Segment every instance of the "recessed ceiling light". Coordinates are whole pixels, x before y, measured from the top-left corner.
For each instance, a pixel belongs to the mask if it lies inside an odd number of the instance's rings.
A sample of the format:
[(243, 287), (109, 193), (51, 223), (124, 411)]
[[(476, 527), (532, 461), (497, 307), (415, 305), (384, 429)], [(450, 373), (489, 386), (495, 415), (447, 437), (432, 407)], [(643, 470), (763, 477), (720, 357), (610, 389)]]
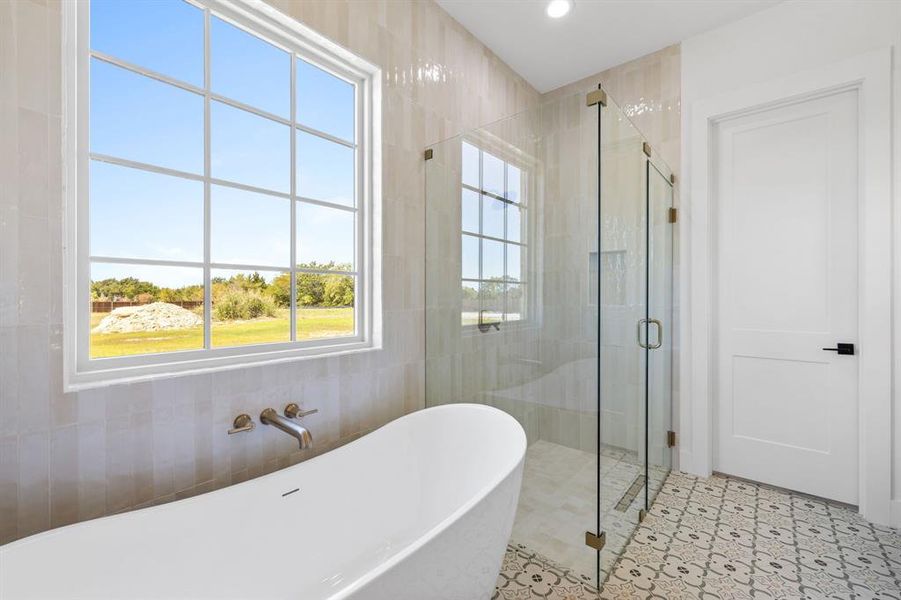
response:
[(548, 4), (546, 10), (547, 15), (552, 18), (560, 18), (569, 13), (572, 7), (572, 0), (551, 0)]

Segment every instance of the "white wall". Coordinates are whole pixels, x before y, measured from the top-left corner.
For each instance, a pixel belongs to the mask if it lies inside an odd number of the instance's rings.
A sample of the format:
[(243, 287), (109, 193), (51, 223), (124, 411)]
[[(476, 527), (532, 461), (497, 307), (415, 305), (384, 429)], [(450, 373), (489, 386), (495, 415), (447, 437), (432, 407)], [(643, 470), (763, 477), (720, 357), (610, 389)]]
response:
[[(879, 48), (893, 47), (893, 158), (894, 230), (897, 240), (901, 229), (901, 109), (901, 0), (820, 1), (791, 0), (728, 25), (685, 40), (682, 45), (683, 161), (683, 196), (691, 190), (689, 174), (692, 164), (690, 126), (692, 105), (695, 101), (708, 98), (753, 84), (791, 75), (801, 71), (827, 66), (838, 61)], [(895, 525), (901, 525), (901, 401), (896, 390), (893, 405), (893, 447), (885, 450), (893, 453), (893, 497), (892, 520)], [(680, 416), (682, 469), (691, 472), (692, 458), (691, 403), (685, 401)], [(897, 246), (894, 251), (894, 345), (901, 343), (901, 280)], [(684, 383), (681, 392), (683, 398), (690, 399), (689, 379), (690, 365), (685, 350), (681, 374)], [(686, 268), (681, 275), (685, 284), (681, 301), (683, 308), (689, 305), (691, 282)], [(896, 352), (893, 358), (895, 380), (901, 373), (901, 353)], [(681, 252), (687, 257), (688, 234), (683, 230)], [(682, 331), (688, 334), (687, 312), (682, 312)], [(691, 215), (687, 214), (682, 223), (690, 223)], [(683, 206), (690, 205), (686, 197)]]

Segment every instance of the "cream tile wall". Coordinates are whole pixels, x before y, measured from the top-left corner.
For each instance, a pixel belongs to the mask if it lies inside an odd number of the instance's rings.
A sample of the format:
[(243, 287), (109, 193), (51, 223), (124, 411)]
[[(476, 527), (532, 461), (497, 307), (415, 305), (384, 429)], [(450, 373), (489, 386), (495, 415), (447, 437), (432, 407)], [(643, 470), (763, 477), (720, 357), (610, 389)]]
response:
[[(499, 330), (479, 331), (473, 327), (461, 328), (461, 175), (462, 135), (431, 146), (433, 158), (426, 163), (426, 201), (428, 208), (426, 219), (426, 396), (428, 405), (469, 402), (495, 406), (514, 416), (524, 428), (530, 443), (538, 439), (538, 399), (526, 385), (540, 377), (540, 316), (532, 301), (541, 295), (542, 277), (539, 260), (526, 261), (521, 277), (530, 290), (525, 322), (501, 324)], [(527, 206), (522, 240), (526, 245), (525, 253), (540, 258), (543, 241), (543, 195), (540, 138), (540, 109), (535, 108), (469, 133), (468, 140), (501, 157), (518, 160), (525, 174), (521, 200)]]
[(542, 102), (576, 93), (586, 93), (601, 84), (612, 99), (675, 173), (679, 173), (680, 163), (681, 116), (681, 53), (679, 45), (673, 45), (567, 85), (542, 95)]
[(384, 350), (364, 355), (311, 360), (63, 394), (62, 387), (61, 234), (61, 183), (60, 2), (14, 0), (0, 3), (0, 384), (0, 543), (69, 523), (196, 494), (250, 478), (306, 458), (283, 433), (261, 427), (247, 435), (227, 436), (225, 430), (239, 411), (255, 415), (268, 406), (280, 407), (292, 400), (321, 411), (309, 420), (318, 452), (334, 447), (424, 404), (424, 148), (431, 143), (537, 105), (539, 94), (430, 0), (272, 0), (278, 8), (382, 67), (384, 74)]
[[(542, 332), (542, 366), (545, 372), (561, 374), (553, 388), (563, 395), (562, 401), (544, 403), (537, 425), (540, 438), (592, 452), (596, 446), (597, 414), (593, 380), (596, 368), (584, 361), (595, 359), (596, 308), (588, 302), (588, 287), (595, 285), (586, 266), (589, 252), (597, 252), (596, 182), (590, 181), (595, 167), (585, 161), (596, 161), (596, 136), (589, 135), (597, 120), (585, 113), (584, 96), (600, 84), (611, 100), (604, 112), (604, 145), (602, 153), (603, 238), (602, 254), (622, 251), (624, 270), (622, 301), (602, 300), (602, 360), (605, 370), (602, 379), (601, 442), (634, 451), (639, 449), (643, 433), (643, 387), (634, 329), (640, 307), (638, 274), (643, 268), (644, 255), (634, 237), (641, 228), (643, 192), (641, 141), (645, 139), (676, 174), (680, 164), (680, 49), (677, 44), (541, 95), (543, 113), (550, 113), (541, 133), (549, 140), (545, 153), (547, 176), (544, 272), (549, 281), (545, 292), (548, 321)], [(678, 331), (673, 331), (673, 401), (678, 404)], [(674, 229), (674, 275), (678, 272), (678, 229)], [(678, 301), (678, 279), (674, 277), (674, 303)], [(575, 385), (578, 380), (588, 380), (590, 385)], [(678, 185), (674, 202), (678, 207)]]
[(541, 126), (545, 209), (542, 272), (544, 279), (541, 337), (541, 381), (539, 427), (541, 439), (590, 451), (597, 447), (597, 305), (593, 303), (589, 279), (591, 254), (597, 250), (598, 108), (586, 107), (585, 95), (573, 89), (560, 94), (548, 94), (543, 97)]
[(606, 369), (603, 377), (602, 442), (637, 451), (643, 437), (643, 383), (634, 326), (644, 302), (639, 272), (643, 272), (644, 253), (639, 238), (644, 201), (642, 138), (647, 139), (671, 164), (679, 165), (679, 48), (671, 47), (542, 95), (540, 107), (478, 131), (476, 137), (486, 134), (535, 159), (527, 244), (532, 258), (526, 278), (540, 300), (529, 328), (502, 326), (501, 331), (467, 335), (460, 327), (460, 139), (434, 145), (434, 158), (427, 163), (427, 336), (426, 395), (429, 403), (476, 402), (498, 406), (520, 420), (531, 442), (541, 439), (587, 451), (597, 449), (596, 351), (597, 305), (589, 299), (596, 283), (590, 279), (589, 258), (597, 249), (597, 111), (585, 106), (585, 94), (601, 83), (622, 108), (611, 105), (604, 111), (603, 191), (605, 252), (623, 250), (624, 261), (623, 302), (609, 302), (602, 307), (604, 339), (601, 357)]

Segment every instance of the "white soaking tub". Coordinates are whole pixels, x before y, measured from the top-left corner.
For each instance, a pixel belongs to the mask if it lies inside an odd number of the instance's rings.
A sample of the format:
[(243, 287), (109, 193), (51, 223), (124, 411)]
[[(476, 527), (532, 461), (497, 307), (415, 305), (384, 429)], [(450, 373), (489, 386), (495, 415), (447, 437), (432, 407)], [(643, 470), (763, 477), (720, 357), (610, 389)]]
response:
[[(506, 413), (486, 406), (459, 404), (431, 408), (407, 415), (346, 446), (281, 471), (234, 486), (181, 501), (64, 527), (0, 546), (0, 599), (9, 600), (29, 598), (138, 599), (296, 599), (473, 600), (490, 598), (513, 523), (520, 487), (526, 439), (520, 425)], [(258, 427), (254, 434), (281, 435), (277, 430)]]

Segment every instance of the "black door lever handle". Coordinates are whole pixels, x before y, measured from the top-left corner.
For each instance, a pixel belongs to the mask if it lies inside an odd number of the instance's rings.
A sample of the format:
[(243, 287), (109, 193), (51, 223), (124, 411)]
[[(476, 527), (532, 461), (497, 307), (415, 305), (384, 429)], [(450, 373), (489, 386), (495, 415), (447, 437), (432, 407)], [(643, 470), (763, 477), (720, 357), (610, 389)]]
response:
[(840, 355), (855, 355), (855, 349), (853, 343), (837, 343), (837, 348), (823, 348), (824, 351), (833, 351)]

